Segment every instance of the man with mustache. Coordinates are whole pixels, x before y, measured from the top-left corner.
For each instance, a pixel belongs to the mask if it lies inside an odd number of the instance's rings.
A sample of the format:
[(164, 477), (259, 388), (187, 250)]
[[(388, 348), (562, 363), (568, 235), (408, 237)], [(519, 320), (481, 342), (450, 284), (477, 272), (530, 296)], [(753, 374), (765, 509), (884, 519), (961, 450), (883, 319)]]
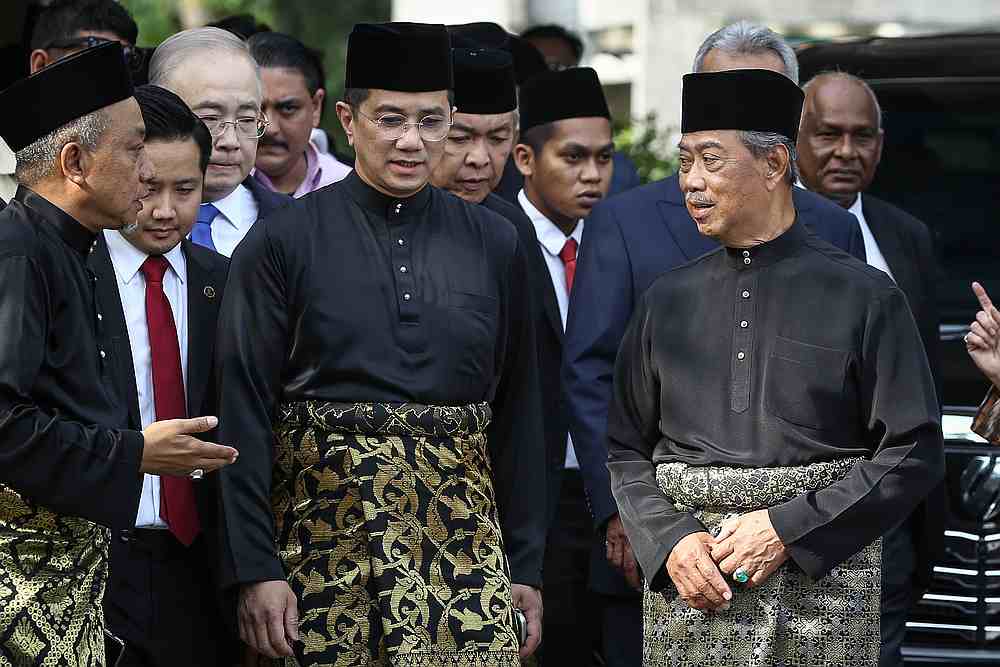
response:
[(310, 140), (311, 131), (320, 124), (326, 95), (323, 69), (319, 56), (292, 36), (265, 30), (248, 39), (248, 48), (260, 67), (260, 75), (264, 88), (263, 113), (270, 121), (259, 141), (254, 177), (271, 190), (298, 197), (344, 178), (352, 169), (329, 154), (322, 151)]
[[(130, 427), (138, 429), (158, 419), (215, 412), (212, 372), (216, 322), (229, 264), (223, 256), (186, 240), (201, 203), (203, 177), (213, 145), (207, 129), (176, 95), (158, 86), (141, 86), (135, 92), (146, 126), (145, 148), (152, 171), (137, 223), (118, 230), (105, 230), (91, 258), (106, 323), (115, 345), (116, 362), (112, 373), (121, 398), (127, 403)], [(104, 609), (109, 628), (127, 643), (120, 667), (187, 665), (206, 667), (233, 663), (234, 641), (230, 641), (218, 606), (213, 573), (219, 558), (215, 551), (215, 475), (196, 480), (145, 475), (135, 526), (116, 532), (111, 543), (110, 574)]]
[(610, 114), (596, 72), (589, 68), (573, 68), (542, 73), (524, 83), (520, 94), (522, 133), (513, 157), (524, 178), (524, 188), (516, 198), (533, 225), (536, 239), (529, 253), (536, 270), (533, 274), (533, 295), (543, 308), (546, 321), (538, 332), (540, 364), (545, 364), (542, 378), (546, 429), (547, 517), (550, 528), (547, 540), (544, 595), (547, 609), (543, 661), (549, 664), (589, 664), (594, 638), (600, 634), (602, 613), (610, 623), (606, 628), (605, 657), (611, 665), (632, 664), (631, 660), (618, 661), (618, 646), (638, 644), (621, 640), (640, 627), (638, 615), (621, 614), (612, 606), (598, 605), (588, 590), (590, 559), (595, 539), (573, 441), (569, 436), (560, 382), (564, 327), (575, 273), (577, 248), (585, 228), (584, 220), (594, 205), (608, 193), (614, 166)]
[(543, 448), (526, 253), (512, 225), (484, 207), (469, 203), (429, 185), (453, 120), (451, 43), (444, 25), (391, 23), (356, 25), (349, 38), (344, 99), (336, 113), (356, 151), (355, 170), (343, 180), (298, 199), (251, 230), (232, 262), (217, 344), (223, 436), (239, 444), (244, 465), (220, 480), (226, 587), (239, 590), (239, 621), (242, 638), (267, 657), (295, 656), (300, 664), (460, 664), (515, 665), (534, 648), (532, 640), (520, 647), (514, 621), (519, 600), (511, 585), (540, 588), (544, 526)]
[(614, 373), (614, 393), (608, 419), (609, 470), (620, 515), (648, 585), (644, 603), (646, 664), (870, 666), (880, 662), (883, 571), (900, 566), (881, 538), (905, 519), (945, 476), (939, 409), (931, 373), (905, 296), (887, 276), (807, 232), (794, 204), (795, 150), (803, 93), (789, 78), (767, 69), (747, 69), (687, 74), (683, 83), (679, 182), (698, 232), (716, 239), (723, 247), (660, 276), (643, 295), (624, 337)]
[[(610, 402), (612, 371), (624, 331), (643, 292), (661, 273), (696, 258), (718, 246), (715, 240), (700, 234), (686, 208), (676, 175), (611, 198), (597, 206), (586, 222), (585, 238), (581, 248), (564, 342), (564, 392), (569, 422), (596, 530), (606, 535), (607, 549), (601, 540), (592, 576), (592, 589), (631, 603), (635, 614), (639, 614), (639, 596), (622, 575), (635, 568), (635, 561), (618, 515), (618, 508), (611, 493), (607, 467), (607, 410)], [(705, 39), (695, 56), (693, 70), (699, 72), (753, 67), (775, 70), (797, 83), (798, 65), (793, 49), (778, 35), (766, 27), (741, 22), (725, 26)], [(818, 236), (863, 259), (864, 247), (857, 220), (824, 198), (799, 188), (792, 193), (796, 209), (805, 225)], [(688, 322), (690, 314), (678, 311), (677, 318)]]
[(216, 425), (215, 417), (181, 418), (177, 415), (139, 427), (129, 424), (126, 405), (119, 399), (112, 378), (118, 360), (101, 295), (101, 280), (87, 264), (101, 231), (135, 223), (151, 170), (144, 146), (145, 128), (119, 42), (89, 48), (46, 68), (0, 92), (0, 103), (11, 119), (4, 138), (16, 152), (19, 187), (13, 200), (0, 214), (0, 320), (5, 324), (0, 343), (0, 635), (4, 636), (0, 660), (9, 664), (86, 666), (105, 663), (102, 604), (108, 568), (109, 527), (117, 531), (134, 526), (141, 495), (143, 473), (182, 477), (216, 469), (235, 460), (236, 450), (199, 441), (187, 434), (206, 432)]
[(206, 27), (181, 31), (159, 45), (150, 59), (149, 82), (177, 93), (207, 126), (213, 138), (213, 151), (205, 174), (203, 202), (191, 234), (191, 241), (229, 257), (255, 222), (290, 201), (289, 197), (271, 191), (249, 175), (256, 159), (257, 144), (270, 122), (261, 110), (263, 89), (258, 67), (244, 41), (235, 35), (219, 28)]

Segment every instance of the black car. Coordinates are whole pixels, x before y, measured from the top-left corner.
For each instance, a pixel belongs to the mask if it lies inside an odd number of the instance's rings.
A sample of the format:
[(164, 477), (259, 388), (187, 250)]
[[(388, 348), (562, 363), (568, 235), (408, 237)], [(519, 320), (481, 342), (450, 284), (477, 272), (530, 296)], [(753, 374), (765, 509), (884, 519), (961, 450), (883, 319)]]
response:
[(1000, 301), (1000, 90), (1000, 34), (966, 34), (905, 38), (881, 38), (803, 46), (798, 50), (802, 81), (829, 69), (849, 72), (864, 78), (875, 91), (883, 110), (884, 150), (872, 192), (917, 216), (932, 229), (941, 271), (936, 290), (939, 303), (948, 497), (944, 554), (936, 565), (932, 587), (910, 614), (904, 652), (907, 664), (1000, 664), (1000, 451), (969, 432), (970, 419), (989, 386), (969, 360), (962, 339), (978, 307), (969, 284), (975, 279)]

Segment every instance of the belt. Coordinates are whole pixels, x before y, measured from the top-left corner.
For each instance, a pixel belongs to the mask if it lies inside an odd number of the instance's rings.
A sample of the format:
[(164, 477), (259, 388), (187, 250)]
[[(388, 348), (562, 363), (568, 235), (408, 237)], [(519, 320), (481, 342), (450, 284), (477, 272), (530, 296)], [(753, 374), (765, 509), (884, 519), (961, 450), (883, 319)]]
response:
[(121, 542), (157, 555), (167, 555), (173, 553), (183, 553), (186, 549), (168, 529), (131, 528), (119, 531), (118, 537)]

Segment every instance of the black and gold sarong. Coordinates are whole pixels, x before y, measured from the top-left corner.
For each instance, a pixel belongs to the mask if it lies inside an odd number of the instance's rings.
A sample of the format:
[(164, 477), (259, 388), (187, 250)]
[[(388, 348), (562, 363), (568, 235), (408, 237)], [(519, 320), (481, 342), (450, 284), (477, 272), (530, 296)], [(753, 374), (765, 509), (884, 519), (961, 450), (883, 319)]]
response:
[[(789, 559), (758, 588), (746, 588), (730, 581), (734, 595), (728, 611), (704, 612), (690, 608), (671, 583), (661, 594), (646, 590), (644, 601), (644, 666), (700, 667), (707, 664), (716, 667), (872, 667), (878, 664), (880, 643), (881, 538), (841, 564), (820, 580), (813, 581)], [(748, 512), (773, 506), (806, 492), (822, 489), (847, 476), (859, 459), (846, 459), (797, 467), (757, 469), (722, 467), (692, 467), (678, 462), (657, 466), (657, 484), (681, 511), (692, 512), (712, 534), (717, 534), (725, 520)]]
[(299, 603), (301, 644), (296, 650), (299, 665), (364, 665), (481, 667), (518, 665), (518, 641), (514, 631), (510, 576), (501, 535), (487, 451), (486, 430), (491, 414), (488, 404), (460, 407), (302, 402), (281, 407), (276, 424), (276, 459), (272, 497), (279, 554)]
[(102, 602), (107, 577), (109, 530), (82, 518), (60, 515), (27, 499), (4, 485), (0, 485), (0, 666), (23, 667), (101, 667), (105, 663)]

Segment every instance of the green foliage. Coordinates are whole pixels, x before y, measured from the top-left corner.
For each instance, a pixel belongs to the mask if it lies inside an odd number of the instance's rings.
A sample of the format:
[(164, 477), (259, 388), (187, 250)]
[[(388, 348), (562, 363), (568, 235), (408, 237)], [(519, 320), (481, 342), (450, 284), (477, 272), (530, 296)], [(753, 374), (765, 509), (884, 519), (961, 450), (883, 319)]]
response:
[(657, 127), (655, 113), (651, 113), (644, 118), (631, 120), (628, 124), (615, 123), (614, 142), (617, 149), (627, 155), (633, 162), (643, 183), (660, 180), (676, 172), (678, 166), (676, 149), (670, 141), (671, 132)]

